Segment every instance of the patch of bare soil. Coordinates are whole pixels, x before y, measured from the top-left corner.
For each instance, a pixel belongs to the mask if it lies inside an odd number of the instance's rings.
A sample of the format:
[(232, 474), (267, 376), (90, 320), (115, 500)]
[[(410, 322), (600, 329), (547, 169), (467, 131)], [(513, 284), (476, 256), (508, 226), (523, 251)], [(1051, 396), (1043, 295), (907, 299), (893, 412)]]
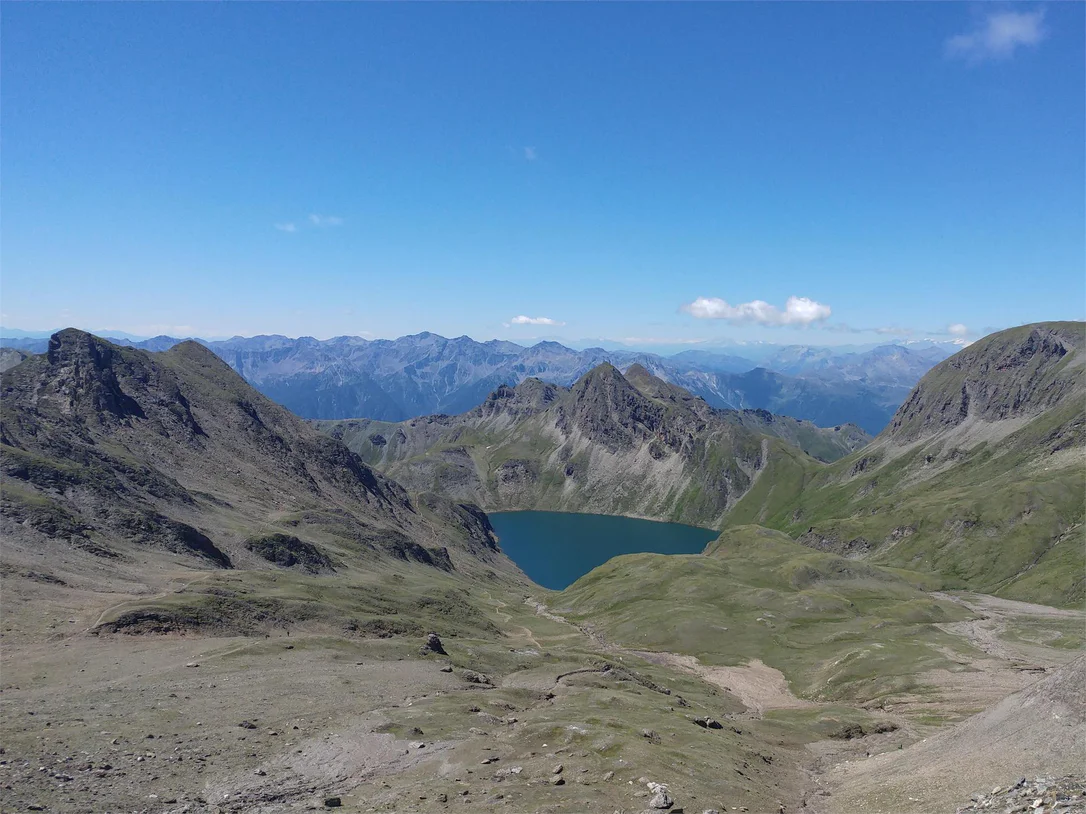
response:
[(737, 696), (747, 708), (750, 717), (761, 718), (768, 710), (793, 709), (815, 707), (816, 703), (798, 698), (791, 692), (783, 673), (755, 659), (742, 666), (710, 666), (702, 664), (696, 657), (665, 652), (627, 651), (636, 656), (657, 664), (675, 667), (695, 675)]

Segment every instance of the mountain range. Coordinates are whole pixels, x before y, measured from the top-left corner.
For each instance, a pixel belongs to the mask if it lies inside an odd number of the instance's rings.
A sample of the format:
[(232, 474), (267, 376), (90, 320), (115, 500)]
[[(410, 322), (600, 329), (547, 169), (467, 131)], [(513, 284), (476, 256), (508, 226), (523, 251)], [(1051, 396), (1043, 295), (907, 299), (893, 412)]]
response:
[(356, 420), (317, 422), (318, 427), (409, 487), (485, 504), (488, 509), (546, 509), (643, 516), (715, 527), (782, 447), (834, 460), (866, 444), (870, 437), (853, 424), (829, 429), (762, 411), (729, 411), (713, 409), (702, 399), (655, 376), (636, 362), (623, 373), (606, 361), (584, 374), (568, 389), (530, 377), (513, 388), (502, 384), (477, 408), (457, 416), (429, 416), (396, 423)]
[[(206, 346), (189, 340), (152, 353), (67, 329), (0, 375), (0, 576), (4, 599), (5, 682), (0, 719), (13, 809), (81, 812), (404, 808), (437, 814), (457, 799), (480, 811), (706, 810), (951, 811), (971, 788), (1005, 787), (1019, 776), (1075, 773), (1086, 727), (1082, 657), (1083, 546), (1085, 325), (1042, 322), (991, 335), (928, 370), (875, 439), (849, 424), (827, 428), (758, 410), (720, 410), (640, 364), (597, 363), (566, 387), (531, 377), (495, 388), (466, 413), (391, 421), (305, 421), (259, 392)], [(539, 589), (505, 556), (484, 511), (501, 507), (611, 512), (708, 524), (722, 532), (701, 554), (616, 556), (559, 593)], [(842, 782), (840, 771), (879, 768), (878, 782)], [(1068, 607), (1048, 608), (971, 594), (963, 588)], [(953, 759), (954, 777), (916, 787), (917, 767), (937, 779)], [(973, 739), (963, 757), (954, 733)]]
[[(806, 346), (758, 347), (758, 362), (735, 354), (692, 349), (669, 357), (627, 350), (573, 349), (549, 340), (527, 347), (498, 339), (480, 343), (465, 336), (449, 339), (428, 332), (392, 340), (370, 340), (358, 337), (339, 337), (322, 341), (307, 337), (262, 336), (213, 341), (197, 340), (216, 353), (260, 391), (305, 419), (367, 418), (394, 421), (436, 413), (458, 414), (476, 407), (499, 385), (517, 385), (530, 376), (566, 387), (604, 361), (624, 370), (637, 363), (654, 375), (705, 399), (712, 406), (724, 409), (762, 409), (828, 426), (853, 422), (873, 435), (881, 430), (921, 375), (957, 347), (943, 343), (913, 346), (893, 344), (857, 352)], [(117, 344), (155, 351), (166, 350), (181, 340), (161, 335), (148, 340), (116, 339)], [(8, 347), (26, 352), (42, 352), (48, 339), (10, 336), (1, 340)]]
[(1041, 323), (992, 334), (926, 372), (885, 429), (872, 441), (857, 427), (824, 428), (759, 411), (721, 411), (634, 363), (624, 375), (607, 362), (595, 367), (568, 389), (529, 378), (515, 388), (499, 387), (480, 407), (458, 416), (431, 416), (394, 424), (361, 420), (317, 423), (376, 467), (411, 486), (477, 502), (488, 510), (551, 509), (637, 515), (716, 528), (755, 524), (777, 529), (818, 550), (946, 576), (950, 583), (1009, 596), (1067, 604), (1083, 599), (1083, 467), (1086, 450), (1083, 324)]

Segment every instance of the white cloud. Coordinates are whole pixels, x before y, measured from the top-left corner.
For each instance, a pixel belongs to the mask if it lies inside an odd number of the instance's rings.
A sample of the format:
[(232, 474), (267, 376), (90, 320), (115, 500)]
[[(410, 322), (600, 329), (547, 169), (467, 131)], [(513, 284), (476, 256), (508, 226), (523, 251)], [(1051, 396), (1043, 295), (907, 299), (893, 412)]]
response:
[(959, 323), (955, 323), (947, 326), (947, 333), (957, 337), (963, 337), (969, 334), (969, 330), (966, 325)]
[(316, 227), (332, 227), (342, 225), (343, 221), (341, 217), (332, 215), (310, 214), (308, 217), (309, 221)]
[(720, 319), (735, 323), (755, 323), (774, 326), (793, 325), (807, 326), (828, 319), (831, 314), (831, 307), (804, 297), (790, 296), (787, 301), (783, 310), (764, 301), (757, 300), (733, 306), (723, 299), (700, 297), (688, 304), (682, 306), (682, 310), (699, 319)]
[(1003, 59), (1011, 57), (1019, 46), (1037, 46), (1048, 33), (1043, 26), (1044, 10), (1040, 9), (1034, 12), (1023, 13), (1007, 11), (992, 12), (971, 31), (951, 37), (944, 43), (947, 56), (962, 58), (975, 63), (989, 59)]
[(874, 333), (882, 335), (909, 336), (913, 334), (912, 329), (890, 326), (892, 327), (879, 327), (874, 329)]
[(274, 225), (274, 228), (280, 231), (288, 233), (294, 233), (297, 231), (297, 227), (295, 223), (289, 222), (284, 223), (278, 223)]
[(523, 148), (524, 158), (528, 161), (534, 161), (538, 158), (537, 149), (534, 147), (529, 147), (527, 146)]
[(535, 325), (558, 326), (565, 326), (565, 322), (555, 320), (548, 317), (531, 317), (523, 315), (514, 316), (508, 323), (502, 323), (507, 327), (514, 325)]
[(608, 340), (609, 341), (614, 341), (629, 345), (684, 345), (703, 344), (709, 341), (707, 338), (682, 338), (660, 337), (625, 337), (620, 339)]

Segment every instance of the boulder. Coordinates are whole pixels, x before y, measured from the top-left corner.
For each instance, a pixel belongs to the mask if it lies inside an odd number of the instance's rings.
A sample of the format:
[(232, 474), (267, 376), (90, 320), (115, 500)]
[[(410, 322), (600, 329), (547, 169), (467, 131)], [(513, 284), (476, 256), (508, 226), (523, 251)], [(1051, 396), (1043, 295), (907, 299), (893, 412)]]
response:
[(436, 633), (431, 632), (427, 634), (426, 641), (420, 650), (422, 655), (436, 654), (447, 655), (445, 650), (439, 637)]

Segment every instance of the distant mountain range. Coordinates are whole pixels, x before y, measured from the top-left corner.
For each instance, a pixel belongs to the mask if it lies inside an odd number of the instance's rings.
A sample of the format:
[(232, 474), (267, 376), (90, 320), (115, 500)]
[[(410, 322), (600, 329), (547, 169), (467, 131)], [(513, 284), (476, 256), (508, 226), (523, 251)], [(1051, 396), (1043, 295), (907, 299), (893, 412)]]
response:
[[(296, 339), (275, 335), (200, 342), (217, 354), (261, 392), (305, 419), (367, 418), (392, 422), (436, 413), (459, 414), (476, 407), (501, 384), (515, 386), (529, 377), (568, 387), (593, 368), (605, 362), (624, 370), (637, 363), (655, 376), (705, 399), (711, 406), (726, 409), (762, 409), (829, 427), (852, 422), (873, 434), (881, 430), (923, 374), (958, 348), (948, 343), (890, 344), (863, 351), (807, 346), (758, 347), (759, 362), (728, 352), (688, 350), (669, 357), (629, 350), (573, 349), (549, 340), (527, 347), (501, 340), (479, 342), (465, 336), (452, 339), (426, 332), (392, 340), (339, 337), (321, 341), (307, 336)], [(117, 336), (115, 343), (155, 351), (167, 350), (183, 340), (161, 335), (144, 341)], [(5, 347), (33, 353), (43, 352), (49, 339), (30, 336), (4, 336), (0, 341)]]

